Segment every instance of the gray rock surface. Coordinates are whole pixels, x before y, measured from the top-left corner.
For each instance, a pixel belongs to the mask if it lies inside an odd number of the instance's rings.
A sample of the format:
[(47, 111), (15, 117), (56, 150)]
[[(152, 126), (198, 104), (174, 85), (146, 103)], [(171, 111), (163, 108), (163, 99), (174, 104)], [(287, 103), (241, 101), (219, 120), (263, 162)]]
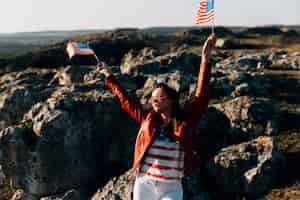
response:
[[(103, 77), (92, 66), (70, 67), (52, 70), (40, 69), (8, 73), (0, 76), (0, 161), (5, 177), (2, 182), (11, 180), (14, 187), (23, 189), (24, 194), (46, 199), (78, 199), (78, 189), (91, 185), (100, 189), (93, 191), (94, 199), (128, 199), (132, 194), (133, 177), (128, 173), (120, 174), (130, 167), (138, 125), (122, 110), (116, 98), (103, 84)], [(218, 66), (213, 69), (211, 84), (212, 89), (210, 106), (197, 126), (197, 135), (196, 142), (199, 147), (199, 151), (212, 177), (217, 176), (218, 191), (227, 192), (233, 195), (242, 194), (251, 198), (269, 190), (272, 182), (282, 164), (282, 157), (273, 147), (272, 139), (266, 137), (255, 140), (260, 135), (276, 136), (280, 128), (278, 102), (272, 98), (274, 88), (279, 87), (283, 82), (275, 82), (259, 70), (280, 66), (290, 69), (287, 65), (299, 66), (299, 53), (289, 53), (282, 50), (274, 53), (268, 52), (230, 56), (217, 52)], [(181, 102), (184, 103), (195, 91), (200, 56), (186, 50), (164, 54), (153, 48), (147, 48), (136, 52), (131, 50), (123, 59), (122, 65), (110, 67), (119, 81), (131, 95), (136, 95), (144, 105), (157, 82), (165, 82), (181, 93)], [(202, 171), (184, 178), (185, 198), (207, 200), (213, 196), (212, 188), (202, 187)], [(283, 60), (291, 63), (275, 64)]]
[(280, 168), (284, 165), (284, 158), (279, 152), (274, 149), (272, 137), (259, 137), (257, 139), (244, 143), (227, 147), (221, 150), (207, 165), (208, 170), (212, 177), (216, 178), (216, 183), (222, 192), (228, 195), (232, 195), (232, 197), (243, 196), (250, 198), (254, 198), (263, 193), (268, 191), (272, 186), (273, 182), (277, 177), (280, 172)]
[(61, 85), (71, 85), (75, 83), (80, 83), (84, 81), (84, 76), (90, 72), (94, 70), (95, 67), (91, 66), (79, 66), (73, 65), (75, 66), (68, 66), (66, 67), (61, 71), (56, 74), (57, 79), (58, 78), (60, 86)]
[(241, 46), (238, 41), (234, 40), (235, 39), (225, 38), (219, 38), (216, 42), (215, 46), (218, 48), (227, 49), (235, 49), (241, 47)]
[(97, 192), (93, 195), (92, 200), (104, 200), (108, 199), (115, 200), (128, 200), (132, 199), (133, 195), (133, 190), (134, 182), (135, 178), (132, 172), (129, 171), (120, 176), (112, 178), (105, 186), (97, 190)]
[(31, 106), (40, 101), (45, 100), (52, 90), (51, 88), (46, 88), (42, 86), (49, 81), (53, 72), (47, 71), (36, 71), (28, 70), (23, 72), (17, 73), (8, 73), (1, 77), (0, 82), (0, 130), (10, 125), (13, 125), (22, 119), (24, 114), (29, 110)]
[(263, 135), (273, 135), (277, 133), (278, 129), (279, 111), (274, 107), (273, 103), (269, 99), (261, 98), (252, 98), (248, 96), (241, 96), (223, 103), (219, 104), (215, 104), (214, 107), (225, 114), (228, 118), (230, 120), (231, 126), (242, 130), (242, 132), (248, 135), (243, 135), (248, 139)]
[[(23, 188), (27, 192), (38, 196), (52, 194), (78, 185), (92, 182), (96, 180), (100, 182), (106, 177), (117, 172), (119, 167), (129, 167), (130, 163), (128, 159), (132, 154), (132, 144), (135, 137), (133, 132), (137, 127), (129, 117), (120, 109), (119, 104), (116, 99), (111, 93), (104, 90), (103, 86), (99, 85), (88, 91), (78, 88), (73, 92), (67, 87), (58, 88), (45, 102), (35, 104), (25, 116), (23, 121), (20, 125), (8, 128), (3, 130), (0, 135), (1, 148), (1, 164), (4, 170), (9, 176), (13, 178), (13, 186)], [(113, 125), (118, 121), (118, 127)], [(124, 147), (129, 147), (125, 152)], [(129, 124), (133, 125), (129, 128)], [(98, 177), (102, 177), (99, 181)]]
[(87, 199), (89, 198), (85, 195), (84, 195), (79, 191), (73, 189), (71, 190), (70, 190), (60, 195), (56, 195), (45, 197), (40, 198), (40, 200), (80, 200)]
[(145, 52), (149, 51), (151, 52), (154, 50), (142, 50), (142, 52), (136, 55), (130, 52), (125, 56), (122, 63), (120, 67), (122, 74), (127, 74), (135, 76), (140, 75), (147, 75), (151, 74), (156, 75), (160, 73), (165, 73), (176, 70), (184, 71), (188, 73), (196, 74), (199, 66), (200, 60), (199, 56), (193, 53), (190, 53), (185, 51), (172, 53), (156, 57), (150, 56), (148, 55), (144, 56)]

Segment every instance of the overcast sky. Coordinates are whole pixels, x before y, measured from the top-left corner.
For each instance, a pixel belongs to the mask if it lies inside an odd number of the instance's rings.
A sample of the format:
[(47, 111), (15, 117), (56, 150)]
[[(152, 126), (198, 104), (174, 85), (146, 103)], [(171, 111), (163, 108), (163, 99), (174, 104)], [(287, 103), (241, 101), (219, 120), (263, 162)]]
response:
[[(109, 29), (123, 27), (137, 27), (141, 28), (145, 27), (162, 26), (193, 26), (196, 7), (199, 0), (5, 0), (1, 2), (0, 23), (0, 33), (13, 32), (56, 30), (95, 29)], [(279, 24), (300, 25), (300, 0), (215, 0), (216, 17), (215, 21), (217, 25), (240, 25), (249, 26), (275, 24)]]

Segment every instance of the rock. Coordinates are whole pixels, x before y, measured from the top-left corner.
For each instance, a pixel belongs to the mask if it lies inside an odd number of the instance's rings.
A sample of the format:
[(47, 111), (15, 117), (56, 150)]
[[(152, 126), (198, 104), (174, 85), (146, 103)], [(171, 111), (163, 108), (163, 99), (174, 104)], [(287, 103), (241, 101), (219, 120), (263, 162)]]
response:
[(298, 33), (295, 31), (291, 30), (287, 28), (283, 28), (274, 26), (264, 26), (262, 27), (257, 27), (249, 28), (243, 31), (243, 35), (254, 36), (258, 37), (261, 36), (285, 36), (289, 37), (294, 36), (292, 37), (298, 36)]
[[(235, 69), (231, 69), (225, 68), (226, 69), (217, 68), (212, 70), (211, 86), (212, 90), (211, 95), (212, 98), (216, 98), (232, 96), (234, 97), (238, 96), (242, 94), (247, 95), (261, 94), (266, 95), (269, 90), (270, 90), (269, 85), (270, 80), (268, 78), (262, 77), (259, 78), (259, 75), (255, 74), (253, 75), (249, 72), (244, 72), (240, 70)], [(244, 88), (242, 92), (239, 89)], [(245, 86), (248, 88), (246, 90)]]
[[(100, 70), (96, 70), (94, 66), (92, 69), (92, 70), (87, 73), (84, 74), (83, 81), (84, 84), (102, 84), (104, 79), (104, 75), (103, 75), (98, 71)], [(121, 72), (119, 66), (104, 66), (108, 68), (112, 73), (116, 75), (116, 74), (120, 75)]]
[(44, 87), (51, 78), (52, 73), (40, 71), (41, 72), (31, 71), (29, 70), (27, 71), (7, 74), (1, 78), (0, 83), (0, 130), (5, 128), (16, 123), (22, 119), (24, 113), (28, 111), (32, 105), (47, 98), (53, 90)]
[(22, 200), (24, 192), (24, 191), (20, 189), (16, 191), (13, 195), (12, 200)]
[(132, 173), (132, 172), (129, 171), (120, 176), (112, 178), (105, 186), (97, 190), (97, 192), (93, 195), (92, 200), (104, 200), (108, 199), (115, 200), (129, 200), (133, 198), (133, 189), (135, 177)]
[[(81, 90), (71, 93), (70, 88), (64, 87), (58, 89), (44, 102), (37, 104), (25, 115), (24, 120), (18, 127), (10, 127), (1, 132), (0, 145), (1, 154), (0, 161), (4, 171), (8, 178), (13, 177), (13, 187), (23, 188), (29, 194), (39, 196), (44, 196), (73, 188), (81, 184), (96, 182), (100, 183), (124, 168), (130, 166), (130, 159), (133, 153), (133, 145), (135, 136), (132, 132), (137, 131), (137, 125), (121, 109), (115, 97), (109, 92), (105, 91), (102, 84), (102, 89), (98, 92), (92, 89), (86, 93)], [(113, 125), (118, 122), (118, 126)], [(127, 151), (123, 147), (128, 147)]]
[[(268, 76), (264, 76), (264, 74), (245, 72), (239, 69), (232, 69), (224, 68), (226, 69), (218, 68), (212, 70), (211, 85), (211, 97), (214, 98), (228, 97), (229, 96), (235, 97), (247, 95), (250, 96), (254, 95), (255, 96), (261, 96), (265, 97), (267, 96), (271, 96), (272, 92), (274, 88), (278, 87), (278, 85), (273, 83), (272, 78), (271, 80)], [(193, 89), (190, 91), (192, 95), (195, 90), (196, 85), (192, 85)]]
[(5, 184), (6, 176), (4, 173), (2, 169), (2, 167), (0, 164), (0, 186), (4, 185)]
[(229, 58), (221, 60), (214, 65), (216, 66), (214, 67), (223, 69), (226, 68), (224, 69), (229, 68), (233, 68), (237, 67), (237, 66), (233, 60), (231, 59), (233, 58)]
[(136, 91), (138, 97), (139, 95), (142, 104), (146, 104), (152, 93), (152, 92), (158, 83), (164, 83), (166, 84), (177, 91), (181, 93), (181, 96), (185, 96), (185, 94), (188, 94), (190, 88), (190, 84), (196, 81), (194, 77), (189, 74), (183, 73), (179, 71), (174, 71), (176, 72), (170, 73), (161, 74), (157, 76), (149, 76), (144, 85), (143, 88), (140, 89)]
[(34, 104), (36, 96), (31, 93), (27, 88), (20, 86), (16, 86), (18, 87), (11, 88), (11, 90), (3, 95), (1, 95), (0, 104), (0, 119), (1, 117), (0, 126), (1, 124), (0, 129), (2, 129), (12, 124), (21, 119), (22, 115), (22, 113), (26, 112), (30, 107), (30, 106)]
[(73, 189), (71, 190), (70, 190), (60, 195), (56, 195), (47, 197), (43, 197), (39, 199), (41, 200), (79, 200), (88, 199), (88, 197), (80, 193), (79, 191)]
[(270, 56), (272, 57), (277, 56), (282, 56), (287, 54), (288, 52), (284, 50), (280, 49), (279, 50), (275, 50)]
[(284, 157), (277, 151), (273, 148), (273, 140), (269, 137), (260, 137), (252, 141), (236, 145), (230, 146), (221, 150), (207, 165), (208, 170), (211, 176), (215, 178), (216, 183), (220, 192), (218, 196), (224, 198), (235, 199), (239, 196), (244, 196), (248, 198), (256, 198), (257, 196), (270, 190), (274, 181), (277, 177), (284, 164)]
[(283, 32), (286, 37), (295, 37), (299, 36), (299, 33), (297, 31), (292, 29), (293, 28), (286, 27), (282, 27), (279, 29)]
[(239, 73), (236, 78), (235, 76), (234, 79), (233, 77), (232, 84), (235, 90), (229, 95), (233, 97), (244, 96), (256, 96), (267, 97), (271, 97), (272, 93), (273, 90), (277, 87), (278, 87), (279, 83), (274, 84), (274, 81), (268, 77), (263, 74), (253, 73), (255, 74), (247, 73)]
[(211, 195), (203, 185), (201, 178), (202, 179), (203, 179), (203, 175), (202, 178), (200, 175), (196, 175), (196, 173), (193, 173), (193, 175), (184, 177), (182, 181), (184, 193), (184, 195), (183, 199), (186, 200), (212, 200)]
[(292, 61), (291, 66), (292, 69), (299, 70), (300, 68), (300, 60), (296, 60), (298, 61)]
[[(204, 27), (200, 29), (187, 29), (185, 28), (184, 30), (175, 32), (174, 35), (180, 38), (181, 37), (187, 37), (200, 36), (205, 37), (211, 33), (211, 28), (205, 27)], [(230, 29), (225, 27), (219, 26), (214, 28), (218, 38), (219, 37), (231, 36), (236, 35)]]
[(256, 68), (258, 63), (260, 62), (257, 60), (257, 59), (249, 57), (243, 57), (237, 60), (237, 62), (238, 64), (248, 68)]
[(38, 197), (36, 196), (25, 193), (23, 189), (18, 189), (18, 191), (17, 189), (10, 200), (38, 200)]
[(275, 135), (278, 131), (278, 123), (279, 111), (275, 108), (273, 103), (269, 99), (261, 98), (253, 98), (246, 96), (241, 96), (223, 103), (219, 104), (215, 104), (214, 107), (224, 113), (230, 120), (231, 126), (241, 130), (247, 135), (239, 136), (240, 138), (244, 137), (248, 138), (254, 138), (258, 136), (265, 135)]
[(0, 199), (5, 200), (10, 200), (15, 192), (15, 190), (8, 185), (1, 185), (0, 188)]
[(239, 85), (235, 88), (234, 95), (232, 96), (241, 96), (249, 94), (250, 90), (249, 84), (245, 83), (243, 83)]
[(230, 144), (229, 132), (233, 131), (230, 123), (230, 119), (223, 113), (217, 109), (213, 106), (209, 106), (208, 108), (197, 125), (195, 142), (196, 144), (198, 154), (203, 162), (215, 155), (218, 151), (226, 145)]
[[(215, 70), (217, 71), (213, 71), (211, 81), (211, 97), (216, 98), (223, 97), (229, 95), (234, 89), (234, 88), (231, 82), (230, 77), (234, 73), (233, 71), (229, 71), (229, 75), (227, 71), (219, 70)], [(193, 90), (194, 92), (196, 89), (196, 84), (195, 87)]]
[(270, 66), (272, 63), (269, 58), (270, 57), (268, 52), (264, 52), (262, 53), (248, 54), (246, 55), (242, 53), (241, 54), (238, 58), (233, 57), (229, 57), (220, 61), (216, 63), (216, 67), (218, 68), (227, 69), (231, 68), (240, 69), (243, 71), (246, 69), (247, 70), (251, 70), (253, 71), (259, 68), (264, 68)]
[(290, 56), (295, 57), (300, 56), (300, 51), (297, 51), (290, 54), (292, 55)]
[(272, 62), (272, 63), (268, 68), (272, 69), (291, 70), (299, 70), (300, 68), (300, 56), (297, 55), (297, 52), (292, 53), (288, 54), (287, 52), (283, 51), (276, 51), (272, 53), (269, 58)]
[(84, 66), (78, 65), (80, 66), (74, 65), (72, 66), (68, 66), (56, 75), (56, 77), (58, 77), (60, 86), (61, 85), (71, 85), (75, 83), (82, 83), (84, 80), (84, 76), (93, 70), (94, 70), (95, 67), (91, 66)]
[(221, 38), (217, 39), (215, 46), (215, 47), (225, 49), (236, 49), (242, 46), (239, 43), (233, 39), (224, 38)]
[[(99, 188), (93, 198), (104, 199), (129, 199), (132, 195), (133, 177), (128, 173), (118, 176), (129, 168), (132, 160), (134, 144), (138, 126), (120, 107), (118, 100), (103, 84), (104, 77), (92, 66), (71, 66), (65, 51), (65, 42), (46, 47), (40, 51), (9, 58), (0, 58), (0, 200), (4, 193), (1, 186), (20, 189), (14, 198), (31, 199), (88, 199)], [(183, 178), (185, 199), (236, 199), (238, 193), (246, 199), (253, 199), (270, 189), (270, 183), (276, 178), (278, 171), (276, 166), (281, 166), (280, 155), (269, 144), (269, 139), (252, 140), (261, 135), (274, 136), (289, 151), (286, 155), (291, 158), (288, 164), (294, 166), (292, 172), (286, 173), (279, 178), (280, 187), (297, 179), (297, 165), (293, 165), (297, 160), (297, 156), (288, 154), (297, 146), (297, 141), (287, 137), (282, 132), (297, 129), (298, 111), (296, 107), (298, 90), (295, 70), (300, 69), (300, 55), (298, 51), (270, 50), (259, 52), (255, 48), (268, 48), (271, 44), (281, 46), (283, 42), (294, 43), (293, 31), (281, 28), (271, 29), (257, 29), (250, 33), (240, 32), (241, 28), (234, 28), (233, 31), (218, 28), (219, 39), (216, 45), (223, 49), (213, 52), (212, 62), (217, 64), (212, 69), (210, 104), (196, 127), (196, 150), (204, 164), (191, 175)], [(81, 42), (90, 41), (91, 46), (102, 60), (110, 64), (110, 69), (130, 95), (138, 97), (145, 107), (153, 89), (158, 82), (164, 82), (179, 92), (182, 105), (195, 93), (200, 60), (200, 47), (211, 30), (207, 28), (199, 30), (186, 30), (176, 34), (168, 35), (179, 28), (167, 28), (146, 30), (125, 29), (87, 35), (77, 38)], [(273, 39), (268, 37), (265, 45), (251, 45), (246, 42), (256, 40), (256, 34), (268, 36), (278, 35)], [(207, 184), (213, 179), (215, 174), (218, 188)], [(227, 51), (226, 48), (239, 48), (239, 51)], [(206, 170), (210, 171), (211, 178), (206, 176)], [(203, 165), (212, 167), (203, 170)], [(89, 195), (81, 192), (82, 187)], [(8, 200), (12, 193), (7, 193)], [(269, 146), (271, 153), (267, 154)]]
[(126, 54), (120, 67), (122, 74), (127, 74), (135, 76), (140, 75), (153, 75), (161, 73), (165, 73), (170, 72), (176, 70), (184, 71), (187, 73), (197, 74), (198, 68), (200, 62), (200, 58), (196, 54), (190, 53), (184, 51), (180, 52), (172, 53), (168, 54), (149, 59), (143, 55), (143, 52), (138, 54), (137, 56), (133, 55), (131, 51), (127, 54)]
[[(77, 36), (75, 40), (81, 42), (88, 42), (97, 55), (101, 56), (100, 59), (112, 65), (120, 65), (121, 60), (124, 54), (125, 54), (132, 49), (136, 50), (140, 50), (147, 46), (151, 43), (156, 42), (157, 37), (144, 36), (141, 31), (137, 30), (117, 30), (113, 31), (109, 31), (97, 33), (91, 35)], [(13, 71), (17, 69), (23, 69), (28, 66), (32, 66), (36, 68), (44, 67), (49, 68), (57, 68), (63, 66), (67, 66), (70, 62), (69, 58), (65, 49), (66, 49), (67, 41), (64, 41), (59, 43), (50, 45), (50, 46), (39, 48), (39, 52), (27, 52), (21, 55), (14, 57), (6, 59), (0, 63), (3, 63), (8, 72)], [(162, 43), (170, 42), (168, 40)]]

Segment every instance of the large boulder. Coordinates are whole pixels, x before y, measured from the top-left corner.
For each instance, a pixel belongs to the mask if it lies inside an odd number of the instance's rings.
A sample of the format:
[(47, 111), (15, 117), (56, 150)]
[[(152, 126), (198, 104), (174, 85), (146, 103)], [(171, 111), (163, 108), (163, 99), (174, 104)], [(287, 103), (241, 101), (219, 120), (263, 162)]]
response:
[(269, 69), (289, 70), (299, 70), (300, 68), (300, 55), (298, 51), (289, 53), (283, 50), (278, 50), (273, 52), (272, 52), (269, 57), (270, 62), (271, 60), (271, 65), (268, 66)]
[(231, 126), (237, 129), (240, 129), (242, 134), (238, 138), (236, 134), (236, 136), (232, 136), (233, 138), (246, 139), (254, 138), (258, 136), (265, 135), (273, 135), (278, 133), (278, 128), (279, 112), (276, 108), (274, 104), (270, 99), (262, 98), (255, 98), (247, 96), (241, 96), (216, 105), (215, 103), (214, 107), (226, 115), (229, 120), (230, 120)]
[(104, 200), (108, 199), (113, 200), (129, 200), (133, 199), (133, 189), (135, 177), (131, 171), (129, 171), (117, 177), (113, 177), (106, 185), (101, 188), (100, 187), (94, 195), (93, 194), (92, 200)]
[(91, 66), (73, 65), (65, 67), (62, 71), (61, 71), (56, 74), (54, 79), (57, 78), (58, 78), (60, 86), (61, 85), (71, 85), (75, 83), (82, 83), (84, 80), (85, 75), (91, 72), (91, 71), (95, 71), (94, 68), (96, 67)]
[(272, 62), (270, 61), (269, 56), (270, 58), (270, 53), (268, 52), (263, 52), (261, 53), (247, 54), (241, 53), (238, 57), (234, 57), (232, 56), (225, 59), (221, 60), (217, 63), (216, 62), (216, 67), (221, 68), (228, 68), (233, 69), (231, 68), (238, 69), (242, 69), (243, 71), (248, 70), (255, 71), (253, 70), (260, 69), (270, 66)]
[(230, 137), (235, 130), (234, 127), (231, 127), (230, 119), (223, 113), (212, 105), (210, 105), (206, 111), (197, 125), (195, 142), (197, 147), (197, 151), (202, 161), (205, 162), (216, 154), (223, 147), (232, 143), (232, 139)]
[[(6, 176), (13, 180), (13, 186), (19, 188), (23, 188), (26, 193), (39, 197), (57, 193), (86, 184), (100, 184), (105, 181), (108, 177), (115, 175), (121, 170), (130, 166), (135, 136), (134, 132), (137, 132), (137, 125), (121, 109), (117, 100), (110, 92), (105, 91), (103, 85), (96, 85), (93, 87), (74, 87), (70, 88), (66, 87), (58, 88), (46, 101), (35, 104), (25, 116), (23, 121), (20, 125), (8, 128), (2, 131), (0, 140), (1, 144), (0, 148), (1, 152), (0, 163)], [(129, 147), (125, 151), (124, 147)]]
[(29, 70), (24, 72), (9, 73), (1, 77), (0, 82), (0, 130), (6, 128), (7, 126), (15, 124), (23, 118), (23, 114), (27, 112), (31, 107), (31, 106), (40, 101), (44, 100), (51, 94), (52, 90), (51, 88), (45, 88), (44, 86), (52, 77), (53, 73), (49, 71), (33, 71)]
[(230, 146), (221, 150), (212, 160), (208, 162), (207, 166), (209, 174), (215, 179), (217, 189), (216, 193), (218, 198), (236, 199), (238, 197), (255, 198), (271, 189), (274, 181), (278, 176), (284, 164), (284, 156), (274, 149), (272, 137), (260, 137), (252, 141), (236, 145)]
[(268, 59), (269, 54), (267, 53), (257, 53), (259, 54), (254, 54), (250, 55), (242, 56), (236, 60), (237, 64), (242, 66), (247, 69), (253, 69), (265, 67), (270, 65), (271, 63)]
[(231, 81), (234, 87), (234, 91), (229, 95), (233, 97), (244, 96), (249, 95), (247, 96), (266, 97), (271, 97), (273, 92), (276, 87), (279, 87), (280, 83), (275, 81), (271, 78), (267, 76), (266, 76), (262, 73), (244, 73), (240, 72), (235, 80)]
[[(211, 82), (210, 80), (211, 88), (211, 98), (218, 99), (223, 98), (243, 96), (247, 95), (250, 96), (258, 96), (267, 97), (271, 96), (272, 92), (274, 88), (278, 87), (279, 83), (274, 83), (270, 77), (266, 76), (262, 73), (250, 72), (245, 71), (236, 69), (229, 69), (213, 68), (212, 73)], [(191, 93), (195, 91), (197, 85), (192, 85), (191, 88), (192, 88)]]
[[(238, 74), (233, 70), (228, 70), (228, 71), (217, 69), (213, 69), (213, 73), (212, 74), (210, 83), (211, 85), (211, 94), (210, 94), (212, 98), (218, 98), (228, 96), (233, 90), (234, 92), (234, 87), (233, 83), (232, 83), (235, 78), (236, 77), (232, 78), (233, 75)], [(196, 85), (195, 84), (193, 90), (192, 88), (192, 92), (193, 94), (196, 89)]]

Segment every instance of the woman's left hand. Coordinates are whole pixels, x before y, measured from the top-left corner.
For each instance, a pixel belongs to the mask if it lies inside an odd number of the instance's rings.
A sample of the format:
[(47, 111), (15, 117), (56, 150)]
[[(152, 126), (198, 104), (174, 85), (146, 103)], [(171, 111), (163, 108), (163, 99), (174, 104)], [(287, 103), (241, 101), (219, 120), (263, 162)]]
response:
[(215, 44), (216, 39), (215, 34), (211, 34), (207, 39), (204, 44), (203, 46), (202, 53), (202, 63), (207, 63), (207, 62), (209, 59), (211, 55), (211, 53)]

